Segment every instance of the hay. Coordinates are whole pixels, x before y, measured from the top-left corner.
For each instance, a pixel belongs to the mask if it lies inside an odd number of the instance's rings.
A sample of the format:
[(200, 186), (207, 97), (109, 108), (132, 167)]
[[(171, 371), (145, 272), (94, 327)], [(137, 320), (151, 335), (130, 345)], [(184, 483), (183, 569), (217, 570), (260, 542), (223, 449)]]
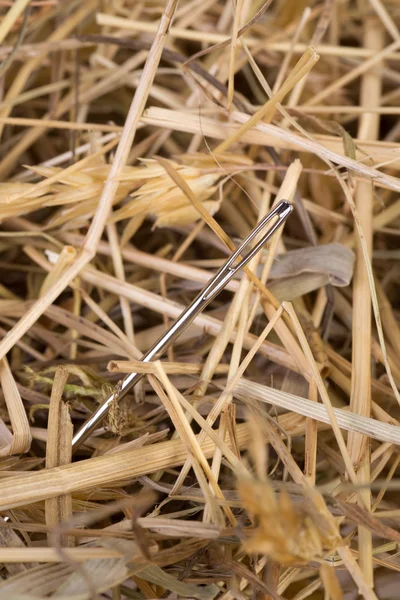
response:
[[(151, 599), (170, 596), (209, 599), (304, 599), (397, 598), (399, 489), (400, 353), (398, 240), (400, 235), (399, 112), (400, 11), (390, 0), (249, 1), (149, 0), (115, 2), (39, 0), (0, 1), (0, 135), (0, 472), (3, 482), (0, 503), (0, 597), (30, 600), (50, 597)], [(138, 362), (257, 222), (282, 198), (291, 201), (296, 209), (286, 225), (191, 325), (159, 362)], [(129, 371), (145, 374), (133, 392), (111, 408), (108, 418), (72, 457), (72, 434)]]

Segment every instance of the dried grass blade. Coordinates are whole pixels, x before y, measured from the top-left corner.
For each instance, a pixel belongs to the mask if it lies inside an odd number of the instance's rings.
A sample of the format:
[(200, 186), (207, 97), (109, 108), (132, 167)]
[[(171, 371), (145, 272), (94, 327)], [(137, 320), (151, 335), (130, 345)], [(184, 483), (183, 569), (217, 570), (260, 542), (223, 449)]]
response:
[[(46, 468), (49, 469), (59, 466), (69, 464), (72, 457), (72, 444), (73, 428), (67, 404), (62, 399), (64, 388), (68, 378), (68, 371), (62, 367), (57, 367), (51, 394), (48, 424), (48, 437), (46, 447)], [(58, 526), (63, 521), (70, 519), (72, 515), (72, 500), (70, 494), (64, 494), (57, 497), (47, 499), (45, 503), (45, 509), (46, 525), (50, 526)], [(60, 539), (60, 545), (67, 547), (74, 547), (74, 538), (70, 536), (62, 536)], [(50, 546), (55, 543), (55, 534), (49, 534), (48, 537)]]

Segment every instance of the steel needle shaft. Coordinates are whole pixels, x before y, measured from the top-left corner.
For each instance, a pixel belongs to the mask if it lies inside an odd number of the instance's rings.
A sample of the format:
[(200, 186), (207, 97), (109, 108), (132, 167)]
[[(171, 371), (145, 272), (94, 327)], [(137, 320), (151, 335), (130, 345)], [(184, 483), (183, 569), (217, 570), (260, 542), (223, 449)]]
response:
[[(174, 323), (142, 358), (142, 362), (149, 362), (160, 357), (165, 351), (205, 308), (237, 273), (241, 269), (245, 267), (284, 222), (294, 208), (288, 201), (282, 201), (259, 222), (249, 235), (233, 253), (219, 270), (210, 280), (189, 306), (185, 309)], [(82, 444), (98, 426), (108, 413), (113, 402), (122, 399), (136, 384), (144, 375), (140, 373), (130, 373), (121, 381), (115, 390), (86, 421), (73, 437), (72, 446), (74, 450)], [(241, 256), (246, 247), (264, 228), (268, 223), (275, 219), (275, 221), (262, 237), (244, 257)]]

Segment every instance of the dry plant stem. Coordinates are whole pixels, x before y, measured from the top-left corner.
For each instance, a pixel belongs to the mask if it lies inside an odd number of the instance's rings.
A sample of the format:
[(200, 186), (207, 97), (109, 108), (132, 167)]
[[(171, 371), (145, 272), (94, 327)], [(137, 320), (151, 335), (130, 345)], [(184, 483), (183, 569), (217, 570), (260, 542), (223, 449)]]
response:
[[(352, 388), (350, 400), (350, 409), (357, 414), (370, 417), (371, 407), (371, 296), (367, 271), (362, 248), (359, 241), (356, 245), (356, 262), (353, 283), (353, 305)], [(372, 236), (373, 190), (372, 184), (368, 182), (359, 182), (356, 190), (355, 203), (369, 256), (372, 252)], [(351, 458), (358, 470), (360, 483), (370, 482), (370, 446), (368, 438), (350, 433), (348, 437), (348, 447)], [(373, 587), (372, 540), (372, 533), (362, 526), (358, 529), (360, 561), (360, 567), (369, 586)], [(361, 85), (361, 103), (367, 112), (369, 105), (379, 105), (381, 93), (381, 76), (374, 71), (364, 74)], [(384, 41), (384, 31), (375, 19), (367, 19), (364, 24), (364, 44), (379, 53)], [(359, 139), (375, 139), (379, 132), (379, 115), (366, 113), (360, 118), (358, 135)], [(364, 506), (371, 510), (371, 495), (367, 488), (362, 493)]]
[(323, 403), (330, 417), (333, 431), (341, 453), (349, 476), (353, 484), (357, 486), (358, 479), (352, 463), (342, 434), (340, 430), (333, 410), (332, 405), (324, 385), (322, 378), (318, 369), (304, 333), (299, 322), (296, 314), (291, 304), (284, 302), (283, 307), (289, 315), (293, 324), (301, 346), (311, 369), (312, 375), (315, 380), (317, 387)]
[[(371, 180), (382, 186), (400, 192), (400, 179), (383, 173), (358, 161), (344, 155), (342, 140), (329, 136), (315, 136), (316, 142), (304, 138), (292, 132), (267, 123), (257, 123), (254, 128), (242, 135), (241, 140), (243, 142), (312, 153)], [(206, 136), (218, 139), (225, 139), (240, 129), (233, 122), (226, 123), (203, 116), (200, 127), (197, 116), (186, 114), (183, 119), (181, 114), (170, 109), (152, 108), (146, 110), (141, 120), (144, 123), (175, 130), (202, 134)], [(230, 114), (232, 119), (241, 123), (247, 122), (250, 116), (234, 111)], [(364, 144), (360, 144), (360, 149), (365, 151), (369, 154), (376, 154), (376, 151)], [(379, 144), (375, 144), (374, 149), (379, 148)]]
[(0, 44), (2, 44), (5, 38), (19, 17), (28, 5), (30, 2), (30, 0), (15, 0), (10, 9), (7, 13), (2, 19), (0, 26)]
[(287, 78), (285, 82), (272, 98), (246, 121), (232, 136), (217, 146), (214, 152), (225, 152), (232, 144), (240, 139), (242, 135), (261, 121), (270, 122), (274, 114), (276, 105), (283, 99), (293, 86), (305, 76), (313, 67), (319, 58), (314, 49), (310, 47), (300, 59)]
[[(109, 241), (114, 270), (116, 277), (122, 281), (125, 281), (125, 273), (121, 253), (120, 245), (116, 226), (113, 222), (106, 225), (107, 234)], [(131, 309), (129, 302), (125, 297), (121, 296), (120, 299), (120, 303), (123, 316), (125, 332), (126, 336), (131, 343), (134, 344), (134, 336), (133, 321)]]
[[(115, 373), (128, 373), (135, 372), (147, 374), (157, 374), (153, 362), (145, 363), (139, 360), (121, 361), (112, 360), (108, 365), (108, 370)], [(161, 361), (164, 372), (168, 375), (179, 374), (200, 374), (202, 367), (201, 363), (169, 362)], [(221, 364), (216, 366), (216, 374), (225, 374), (228, 372), (229, 366), (224, 364)]]
[[(229, 366), (228, 379), (230, 379), (239, 367), (241, 355), (243, 348), (243, 337), (246, 331), (246, 325), (248, 316), (249, 302), (252, 287), (251, 283), (246, 281), (245, 289), (245, 293), (243, 301), (242, 310), (239, 316), (237, 329), (238, 333), (235, 341), (233, 345), (231, 359)], [(212, 462), (212, 467), (214, 475), (218, 479), (220, 473), (220, 469), (222, 457), (222, 453), (217, 449)], [(226, 432), (226, 422), (221, 420), (221, 422), (218, 433), (221, 438), (224, 439)], [(233, 399), (233, 395), (231, 394), (226, 397), (226, 401), (221, 411), (226, 412)], [(216, 372), (216, 366), (213, 371)], [(257, 262), (254, 258), (255, 264)]]
[[(263, 342), (276, 325), (282, 314), (282, 308), (279, 308), (257, 340), (238, 369), (235, 376), (228, 384), (224, 391), (220, 396), (218, 400), (211, 410), (207, 418), (207, 423), (212, 426), (227, 404), (230, 400), (235, 385), (238, 380), (243, 374)], [(188, 473), (189, 469), (189, 464), (187, 460), (181, 472), (174, 485), (173, 493), (177, 494), (181, 488)], [(206, 434), (202, 431), (199, 436), (200, 444), (206, 439)], [(213, 361), (212, 365), (207, 368), (211, 370), (215, 361)], [(203, 385), (202, 393), (205, 393)]]
[[(195, 392), (197, 396), (204, 395), (214, 372), (216, 366), (220, 360), (237, 322), (241, 308), (249, 290), (249, 282), (244, 279), (234, 298), (216, 341), (208, 357), (201, 376), (202, 383)], [(295, 192), (296, 186), (302, 167), (300, 161), (295, 161), (289, 168), (277, 196), (277, 203), (284, 197), (291, 199)], [(184, 190), (186, 194), (197, 207), (197, 202), (189, 187), (179, 180), (176, 172), (172, 172), (164, 160), (162, 163), (171, 175)], [(174, 486), (174, 493), (178, 493), (189, 470), (189, 464), (187, 460)], [(292, 337), (285, 323), (277, 320), (276, 325), (285, 344)], [(294, 351), (293, 356), (297, 366), (301, 370), (303, 366), (307, 371), (307, 365), (302, 362), (303, 353)], [(255, 259), (246, 268), (246, 274), (250, 276), (250, 281), (259, 281), (253, 274), (252, 270), (259, 261)], [(211, 425), (224, 407), (229, 405), (231, 398), (228, 393), (224, 398), (216, 416), (212, 416)], [(241, 347), (244, 343), (245, 330), (238, 329), (240, 331), (236, 334), (234, 348), (238, 342)], [(269, 303), (268, 314), (269, 319), (275, 322), (273, 305)], [(213, 468), (215, 473), (219, 472), (219, 457), (213, 461)], [(294, 346), (289, 343), (286, 348), (291, 355)], [(257, 289), (264, 289), (261, 283)], [(207, 222), (211, 222), (212, 217), (208, 217)], [(215, 229), (214, 221), (210, 225)], [(273, 246), (272, 253), (275, 247)]]
[(32, 548), (24, 547), (22, 548), (0, 548), (0, 562), (5, 563), (33, 562), (46, 563), (55, 563), (64, 562), (66, 558), (79, 563), (91, 560), (111, 559), (120, 558), (124, 555), (113, 549), (95, 547), (97, 548), (88, 547), (68, 548), (63, 549), (63, 554), (60, 553), (59, 549), (52, 547), (30, 547)]
[(400, 38), (385, 48), (374, 53), (373, 56), (365, 61), (360, 65), (333, 83), (304, 104), (307, 106), (312, 106), (318, 104), (339, 88), (346, 85), (369, 70), (392, 52), (396, 50), (400, 47)]
[[(71, 447), (73, 432), (73, 428), (69, 413), (69, 408), (62, 398), (65, 384), (68, 378), (68, 371), (62, 367), (57, 367), (51, 394), (48, 424), (48, 437), (46, 447), (46, 469), (50, 469), (58, 466), (70, 464), (72, 456)], [(62, 522), (71, 518), (72, 514), (72, 499), (70, 494), (64, 494), (59, 496), (46, 500), (45, 509), (46, 525), (50, 526), (57, 526)], [(70, 536), (62, 536), (59, 543), (63, 546), (70, 547), (74, 546), (74, 538)], [(49, 545), (53, 545), (55, 541), (54, 534), (48, 534)]]
[[(26, 474), (17, 476), (10, 479), (7, 488), (3, 490), (0, 500), (0, 510), (6, 510), (36, 502), (64, 494), (72, 493), (82, 490), (90, 490), (119, 482), (133, 480), (138, 477), (183, 464), (187, 458), (187, 449), (181, 440), (172, 440), (133, 450), (119, 453), (114, 455), (98, 457), (63, 466), (32, 473), (27, 478)], [(237, 437), (240, 449), (246, 448), (251, 435), (246, 424), (240, 424), (237, 428)], [(207, 438), (200, 448), (205, 458), (211, 457), (215, 450), (215, 444)]]
[(234, 93), (234, 85), (235, 63), (238, 36), (242, 14), (244, 0), (237, 0), (234, 7), (234, 14), (233, 29), (230, 47), (230, 55), (228, 83), (227, 108), (230, 110), (232, 106), (232, 104)]
[[(275, 330), (287, 352), (293, 359), (297, 367), (297, 371), (301, 373), (308, 381), (311, 379), (311, 373), (310, 368), (304, 353), (286, 323), (281, 319), (276, 325)], [(272, 319), (275, 313), (275, 308), (269, 303), (262, 299), (261, 302), (264, 312), (268, 319)]]
[[(99, 202), (97, 210), (91, 224), (82, 249), (75, 262), (65, 271), (63, 275), (48, 291), (45, 297), (41, 298), (29, 312), (18, 323), (0, 343), (0, 358), (5, 356), (16, 341), (20, 339), (33, 324), (68, 285), (77, 276), (81, 270), (93, 257), (102, 234), (118, 185), (118, 175), (125, 164), (134, 139), (137, 127), (148, 97), (168, 31), (178, 0), (169, 0), (162, 16), (157, 34), (150, 51), (138, 86), (131, 105), (117, 149), (116, 154), (101, 196)], [(85, 10), (92, 10), (92, 3), (85, 5)]]
[[(252, 284), (247, 280), (242, 280), (241, 290), (236, 294), (239, 298), (243, 289), (242, 301), (241, 303), (242, 307), (238, 319), (237, 336), (233, 345), (231, 360), (229, 367), (228, 378), (230, 378), (239, 365), (243, 344), (243, 337), (246, 331), (246, 323), (248, 315), (248, 306), (251, 295)], [(234, 396), (230, 394), (226, 396), (224, 404), (220, 410), (222, 415), (218, 431), (219, 437), (224, 440), (227, 430), (227, 421), (226, 423), (227, 412)], [(212, 472), (218, 481), (220, 473), (220, 469), (222, 458), (222, 451), (218, 446), (212, 460)], [(249, 265), (249, 269), (253, 268), (258, 264), (259, 258), (258, 254)], [(205, 510), (204, 517), (206, 523), (209, 519), (209, 516)], [(213, 366), (214, 374), (217, 366)]]
[[(183, 410), (176, 396), (175, 390), (169, 381), (159, 361), (155, 361), (157, 375), (167, 392), (163, 392), (162, 388), (150, 377), (153, 387), (163, 403), (185, 447), (200, 487), (202, 491), (214, 523), (223, 526), (224, 522), (221, 512), (207, 484), (207, 478), (213, 490), (222, 500), (224, 498), (212, 473), (209, 465), (201, 449), (201, 447), (186, 418)], [(232, 517), (234, 516), (229, 509)]]
[[(214, 343), (209, 353), (201, 373), (200, 384), (195, 391), (194, 396), (200, 398), (205, 395), (209, 384), (215, 371), (216, 366), (221, 360), (228, 343), (232, 338), (232, 332), (236, 329), (236, 325), (242, 306), (244, 292), (247, 288), (247, 284), (243, 278), (238, 291), (235, 295), (229, 308), (225, 319), (217, 335)], [(173, 493), (178, 494), (189, 471), (190, 464), (187, 460), (174, 485)], [(212, 426), (215, 420), (212, 410), (206, 421)], [(205, 438), (205, 432), (200, 432), (200, 444)], [(234, 342), (238, 338), (236, 333)]]
[(394, 40), (399, 40), (400, 36), (399, 31), (396, 25), (392, 19), (389, 13), (383, 4), (381, 0), (368, 0), (376, 12), (380, 19), (382, 24)]
[[(96, 4), (95, 0), (90, 0), (67, 19), (53, 32), (49, 38), (50, 42), (60, 40), (69, 35), (77, 25), (91, 13), (95, 8)], [(40, 66), (43, 55), (38, 56), (26, 62), (17, 74), (12, 83), (5, 98), (6, 101), (14, 99), (22, 90), (32, 72)], [(0, 117), (7, 117), (12, 108), (5, 108), (0, 113)], [(0, 135), (4, 129), (0, 124)], [(22, 2), (17, 2), (16, 4), (22, 5)]]
[[(236, 298), (242, 307), (239, 318), (238, 333), (234, 343), (228, 376), (228, 380), (232, 380), (235, 374), (242, 372), (239, 368), (244, 336), (249, 327), (248, 318), (248, 303), (251, 297), (251, 291), (250, 282), (245, 280)], [(263, 302), (263, 307), (268, 317), (271, 322), (265, 331), (269, 332), (271, 323), (275, 324), (275, 330), (281, 338), (287, 350), (293, 357), (300, 369), (308, 367), (302, 361), (303, 355), (295, 342), (291, 344), (285, 344), (291, 336), (290, 332), (283, 321), (279, 319), (281, 313), (280, 309), (276, 312), (273, 306), (265, 302), (266, 308)], [(302, 168), (300, 161), (296, 160), (289, 166), (275, 200), (275, 205), (284, 198), (292, 201), (301, 172)], [(267, 266), (271, 265), (277, 249), (282, 232), (278, 232), (268, 245)], [(233, 398), (232, 393), (224, 393), (219, 402), (220, 406), (219, 412), (226, 411)], [(217, 449), (212, 466), (216, 478), (219, 474), (222, 455)], [(260, 261), (260, 255), (249, 264), (249, 270), (255, 270)], [(225, 422), (221, 421), (219, 433), (223, 439), (225, 435)], [(263, 332), (258, 340), (264, 340), (266, 336)], [(183, 472), (180, 477), (182, 482)]]
[[(317, 422), (313, 419), (308, 418), (306, 423), (305, 446), (305, 455), (304, 474), (309, 480), (311, 485), (315, 485), (316, 479), (317, 440)], [(315, 380), (313, 378), (309, 384), (309, 399), (315, 402), (318, 402), (318, 391)]]
[(71, 121), (50, 119), (40, 119), (17, 117), (0, 117), (0, 123), (7, 125), (11, 125), (32, 127), (37, 126), (41, 128), (62, 129), (76, 131), (89, 131), (110, 132), (114, 132), (118, 133), (122, 131), (122, 127), (114, 125), (90, 123), (91, 122), (79, 123), (71, 123)]
[(367, 582), (365, 580), (362, 572), (359, 566), (351, 552), (350, 548), (347, 546), (342, 546), (338, 548), (338, 553), (342, 559), (344, 564), (358, 587), (360, 594), (362, 594), (365, 600), (379, 600), (378, 598)]
[[(153, 293), (128, 283), (129, 282), (121, 282), (117, 279), (111, 276), (96, 270), (89, 266), (82, 269), (80, 275), (82, 279), (90, 283), (117, 295), (122, 295), (134, 302), (162, 314), (166, 314), (172, 318), (177, 318), (181, 314), (185, 307), (173, 301), (168, 301)], [(296, 371), (298, 368), (296, 363), (291, 357), (282, 347), (266, 342), (260, 347), (260, 352), (272, 360), (292, 370)], [(194, 326), (204, 329), (210, 335), (217, 336), (223, 327), (224, 322), (204, 313), (197, 316), (193, 323)], [(30, 250), (29, 254), (31, 258), (45, 269), (49, 269), (49, 265), (45, 259), (36, 252)], [(248, 348), (252, 347), (254, 342), (257, 338), (252, 334), (246, 334), (244, 341), (244, 347)], [(230, 335), (229, 341), (233, 342), (236, 338), (237, 333), (234, 329)]]
[(304, 11), (299, 21), (295, 32), (291, 41), (292, 46), (285, 55), (283, 60), (278, 74), (274, 83), (273, 92), (275, 93), (281, 86), (293, 56), (293, 50), (295, 45), (298, 41), (307, 22), (311, 15), (311, 11), (308, 6)]
[[(390, 468), (386, 478), (385, 484), (391, 481), (399, 465), (400, 461), (400, 456), (399, 453), (394, 460)], [(371, 512), (375, 512), (379, 506), (382, 501), (385, 494), (388, 486), (384, 485), (379, 492), (371, 508)]]
[[(41, 53), (50, 53), (91, 47), (96, 41), (90, 42), (87, 36), (77, 36), (77, 38), (64, 39), (57, 43), (51, 42), (40, 42), (36, 44), (24, 44), (19, 47), (15, 57), (24, 58)], [(256, 39), (250, 36), (246, 38), (248, 43), (252, 49), (258, 46), (258, 50), (263, 49), (273, 52), (281, 52), (285, 54), (290, 51), (297, 55), (304, 54), (310, 44), (300, 42), (293, 44), (293, 41), (277, 41), (261, 39)], [(344, 46), (329, 44), (318, 44), (318, 50), (321, 56), (336, 57), (354, 59), (366, 59), (373, 56), (373, 52), (367, 48), (351, 46)], [(231, 38), (227, 36), (211, 33), (207, 37), (220, 36), (213, 38), (217, 43), (219, 39), (225, 38), (222, 43), (226, 48), (230, 44)], [(15, 46), (3, 46), (0, 52), (0, 59), (10, 54)], [(189, 58), (187, 63), (198, 58), (214, 49), (214, 47), (197, 53)], [(156, 33), (157, 29), (157, 25), (153, 23), (144, 24), (147, 32)], [(186, 29), (180, 31), (186, 31), (190, 36), (192, 31), (198, 38), (200, 42), (204, 41), (202, 37), (204, 33)], [(393, 61), (400, 62), (400, 53), (394, 52), (387, 57)], [(266, 2), (263, 7), (267, 8), (270, 3)], [(310, 16), (315, 16), (316, 12), (312, 11)], [(177, 32), (176, 27), (172, 31)], [(132, 31), (136, 28), (132, 26)], [(291, 30), (295, 31), (295, 27)]]
[(375, 283), (382, 321), (384, 332), (398, 358), (400, 355), (400, 328), (393, 311), (390, 303), (381, 284), (376, 279)]
[[(330, 423), (330, 417), (324, 406), (320, 403), (313, 401), (244, 379), (236, 377), (229, 384), (229, 390), (233, 390), (235, 396), (243, 401), (250, 400), (265, 402), (302, 415), (319, 423)], [(383, 422), (379, 420), (352, 414), (349, 410), (333, 408), (339, 427), (347, 431), (357, 432), (383, 442), (379, 454), (392, 444), (400, 445), (400, 435), (398, 429), (398, 424)], [(249, 364), (247, 355), (239, 370), (238, 375), (242, 377), (244, 363)]]

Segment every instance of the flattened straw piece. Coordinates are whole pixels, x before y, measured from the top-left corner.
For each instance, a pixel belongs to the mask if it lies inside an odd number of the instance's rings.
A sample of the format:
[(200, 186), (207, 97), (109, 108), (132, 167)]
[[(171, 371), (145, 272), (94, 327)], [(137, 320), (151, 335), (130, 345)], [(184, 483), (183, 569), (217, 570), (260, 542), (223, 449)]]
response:
[[(72, 457), (72, 444), (73, 428), (69, 413), (69, 409), (66, 403), (62, 399), (64, 388), (68, 378), (68, 371), (63, 367), (58, 367), (55, 372), (54, 381), (51, 394), (48, 423), (48, 435), (46, 447), (46, 468), (48, 469), (63, 465), (70, 464)], [(72, 500), (70, 494), (64, 494), (57, 497), (47, 499), (45, 503), (45, 509), (46, 525), (51, 526), (58, 526), (62, 522), (71, 518), (72, 514)], [(74, 538), (70, 536), (62, 536), (60, 540), (61, 545), (67, 547), (74, 547)], [(54, 544), (54, 534), (48, 534), (48, 540), (50, 545)]]
[(92, 547), (64, 548), (62, 555), (58, 549), (53, 547), (26, 547), (22, 548), (0, 548), (0, 562), (9, 564), (23, 562), (56, 563), (64, 562), (66, 557), (75, 562), (82, 563), (88, 560), (93, 560), (122, 558), (122, 554), (115, 549)]
[[(320, 422), (330, 423), (330, 418), (325, 406), (318, 402), (313, 401), (244, 379), (235, 382), (234, 391), (234, 395), (245, 401), (248, 398), (265, 402), (284, 408)], [(399, 426), (382, 422), (372, 418), (359, 416), (343, 409), (332, 408), (339, 426), (346, 431), (354, 431), (383, 442), (400, 445), (400, 431)]]
[[(0, 510), (6, 510), (35, 502), (67, 493), (72, 493), (82, 490), (90, 490), (113, 483), (113, 484), (181, 465), (187, 460), (187, 449), (181, 440), (171, 440), (120, 453), (115, 455), (98, 457), (77, 462), (71, 464), (26, 474), (18, 475), (10, 479), (0, 498)], [(237, 440), (241, 449), (245, 448), (251, 435), (246, 424), (239, 424), (237, 428)], [(204, 457), (209, 458), (214, 454), (215, 446), (211, 439), (206, 439), (201, 448)], [(230, 447), (230, 440), (226, 442)]]
[(0, 362), (0, 381), (12, 429), (12, 434), (1, 419), (0, 424), (1, 432), (0, 430), (1, 440), (0, 457), (11, 456), (9, 455), (24, 453), (29, 451), (32, 439), (29, 424), (20, 393), (10, 368), (6, 356)]

